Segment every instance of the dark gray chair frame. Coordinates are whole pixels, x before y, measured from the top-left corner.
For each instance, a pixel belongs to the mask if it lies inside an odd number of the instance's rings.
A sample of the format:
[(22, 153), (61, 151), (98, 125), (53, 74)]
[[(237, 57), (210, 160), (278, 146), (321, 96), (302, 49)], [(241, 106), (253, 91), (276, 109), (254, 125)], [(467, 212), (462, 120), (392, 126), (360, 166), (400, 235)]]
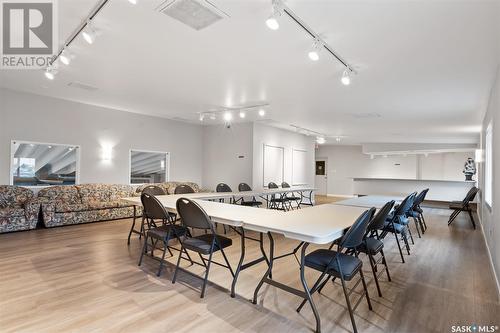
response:
[[(191, 263), (196, 264), (205, 268), (205, 274), (201, 291), (200, 298), (204, 298), (207, 283), (211, 264), (213, 263), (219, 266), (227, 268), (230, 272), (234, 280), (235, 274), (225, 254), (223, 245), (220, 241), (220, 237), (224, 237), (217, 234), (210, 218), (203, 209), (195, 202), (186, 198), (178, 198), (176, 205), (177, 211), (181, 218), (182, 223), (186, 229), (193, 229), (210, 230), (210, 234), (213, 236), (208, 255), (209, 255), (208, 259), (205, 259), (200, 251), (196, 251), (190, 247), (190, 250), (197, 252), (202, 262), (201, 263), (191, 260)], [(181, 248), (172, 281), (173, 285), (176, 281), (180, 265), (181, 259), (188, 260), (190, 259), (182, 256), (182, 252), (188, 253), (184, 243), (186, 239), (180, 239)], [(220, 250), (225, 261), (225, 265), (212, 260), (213, 254)], [(190, 235), (186, 235), (185, 237), (194, 238)], [(202, 278), (197, 275), (191, 274), (197, 277)]]
[[(417, 231), (419, 238), (424, 234), (427, 229), (427, 225), (426, 225), (424, 216), (423, 215), (423, 210), (421, 207), (421, 205), (425, 199), (426, 196), (429, 190), (428, 188), (423, 190), (415, 197), (415, 200), (413, 206), (410, 211), (410, 215), (413, 219), (414, 220)], [(420, 227), (420, 232), (419, 230)]]
[(186, 194), (195, 193), (194, 189), (188, 185), (184, 184), (177, 186), (174, 191), (174, 194)]
[[(291, 192), (283, 195), (287, 198), (290, 204), (290, 208), (293, 209), (292, 202), (295, 202), (297, 210), (301, 208), (302, 200), (302, 196), (296, 196), (296, 194), (295, 192)], [(291, 186), (286, 182), (282, 182), (281, 187), (284, 188), (291, 188)]]
[[(340, 278), (353, 329), (357, 333), (357, 329), (354, 317), (354, 312), (365, 296), (370, 311), (372, 307), (362, 267), (362, 262), (358, 271), (348, 280), (346, 280), (342, 271), (342, 266), (338, 256), (345, 250), (352, 248), (357, 248), (362, 242), (374, 211), (369, 209), (361, 214), (355, 222), (338, 242), (336, 242), (337, 248), (336, 252), (331, 250), (331, 258), (325, 269), (321, 274), (309, 292), (311, 296), (321, 288), (332, 278), (332, 282), (338, 277)], [(362, 282), (364, 290), (355, 304), (351, 306), (350, 296), (353, 292), (360, 282)], [(349, 290), (346, 285), (346, 281), (351, 281), (358, 272), (360, 277)], [(307, 301), (303, 300), (296, 310), (299, 313)], [(331, 264), (335, 261), (338, 271), (332, 270)], [(318, 251), (316, 250), (307, 255), (306, 258)], [(355, 251), (354, 256), (358, 257)], [(316, 270), (316, 268), (310, 267)]]
[[(270, 199), (269, 197), (267, 201), (268, 203), (268, 209), (273, 209), (287, 211), (291, 209), (291, 205), (290, 202), (286, 196), (286, 192), (281, 194), (274, 194), (270, 195)], [(269, 190), (270, 189), (279, 189), (279, 187), (276, 183), (272, 182), (271, 181), (268, 185)]]
[[(148, 240), (151, 240), (151, 248), (150, 257), (160, 262), (160, 265), (156, 276), (160, 276), (164, 265), (167, 250), (172, 257), (173, 255), (172, 250), (182, 251), (182, 249), (178, 249), (169, 245), (170, 240), (177, 239), (180, 243), (180, 235), (189, 234), (189, 230), (175, 224), (175, 220), (173, 220), (166, 209), (156, 197), (147, 193), (142, 193), (141, 198), (143, 205), (143, 218), (147, 223), (147, 227), (143, 227), (145, 239), (139, 260), (138, 266), (141, 266), (144, 254), (148, 254)], [(161, 241), (163, 246), (161, 258), (155, 257), (154, 252), (157, 249), (162, 249), (157, 247), (158, 241)], [(155, 221), (161, 220), (162, 224), (159, 228)], [(188, 260), (192, 261), (187, 251)]]
[(454, 210), (450, 217), (449, 216), (448, 226), (452, 224), (452, 223), (458, 216), (462, 212), (467, 212), (470, 218), (471, 223), (474, 229), (476, 229), (476, 224), (472, 213), (473, 213), (472, 207), (470, 205), (479, 191), (479, 189), (474, 186), (469, 191), (465, 197), (462, 201), (454, 201), (450, 204), (449, 208)]
[[(262, 205), (263, 204), (261, 201), (257, 201), (256, 197), (254, 196), (253, 196), (251, 201), (245, 201), (243, 197), (240, 198), (234, 201), (235, 204), (239, 204), (245, 206), (258, 207)], [(246, 183), (240, 183), (238, 186), (238, 191), (241, 192), (251, 192), (252, 188)]]

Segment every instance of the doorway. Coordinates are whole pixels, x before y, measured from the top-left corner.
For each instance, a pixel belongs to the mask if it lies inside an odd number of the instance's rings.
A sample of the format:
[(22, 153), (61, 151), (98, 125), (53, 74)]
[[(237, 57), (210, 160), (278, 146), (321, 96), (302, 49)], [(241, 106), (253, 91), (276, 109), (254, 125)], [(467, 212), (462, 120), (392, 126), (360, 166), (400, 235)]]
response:
[(318, 195), (327, 195), (327, 159), (323, 158), (320, 158), (315, 161), (315, 186), (317, 190), (316, 193)]

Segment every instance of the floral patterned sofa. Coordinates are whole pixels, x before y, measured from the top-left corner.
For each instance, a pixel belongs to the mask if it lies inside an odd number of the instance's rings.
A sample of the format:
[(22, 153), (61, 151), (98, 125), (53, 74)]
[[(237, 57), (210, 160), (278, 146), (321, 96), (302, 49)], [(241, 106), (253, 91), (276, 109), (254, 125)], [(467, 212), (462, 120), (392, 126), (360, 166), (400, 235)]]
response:
[(0, 233), (35, 229), (38, 221), (40, 205), (39, 201), (34, 196), (33, 192), (26, 188), (7, 185), (0, 185)]
[(161, 188), (168, 194), (174, 194), (175, 188), (178, 186), (183, 185), (187, 185), (191, 187), (196, 192), (206, 192), (201, 190), (200, 189), (198, 185), (198, 184), (191, 182), (187, 182), (169, 181), (169, 182), (145, 184), (140, 186), (136, 188), (136, 192), (140, 194), (145, 187), (153, 185)]
[[(39, 191), (38, 198), (42, 206), (43, 222), (46, 227), (51, 227), (109, 220), (119, 219), (133, 217), (134, 213), (133, 206), (122, 201), (120, 199), (125, 197), (138, 196), (134, 187), (127, 185), (87, 184), (72, 186), (53, 186), (45, 188)], [(136, 215), (142, 214), (139, 207)]]

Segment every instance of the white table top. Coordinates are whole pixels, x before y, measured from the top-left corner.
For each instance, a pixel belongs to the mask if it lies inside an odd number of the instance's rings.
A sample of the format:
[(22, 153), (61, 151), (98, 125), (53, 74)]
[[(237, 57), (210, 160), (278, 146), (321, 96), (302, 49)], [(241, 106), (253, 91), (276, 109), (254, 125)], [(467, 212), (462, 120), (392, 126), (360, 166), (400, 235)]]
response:
[[(281, 234), (288, 238), (318, 244), (327, 244), (342, 236), (344, 229), (352, 225), (355, 221), (366, 209), (361, 207), (325, 204), (286, 212), (281, 211), (208, 201), (206, 199), (217, 198), (217, 194), (213, 193), (206, 194), (202, 193), (156, 196), (168, 210), (175, 210), (176, 201), (183, 196), (196, 201), (206, 212), (211, 218), (215, 222), (260, 232), (271, 232)], [(142, 205), (139, 197), (121, 199), (136, 205)]]
[(378, 209), (382, 208), (386, 203), (394, 199), (397, 205), (399, 203), (405, 198), (396, 196), (369, 195), (367, 196), (356, 197), (340, 201), (334, 203), (334, 205), (351, 206), (369, 208), (374, 207)]

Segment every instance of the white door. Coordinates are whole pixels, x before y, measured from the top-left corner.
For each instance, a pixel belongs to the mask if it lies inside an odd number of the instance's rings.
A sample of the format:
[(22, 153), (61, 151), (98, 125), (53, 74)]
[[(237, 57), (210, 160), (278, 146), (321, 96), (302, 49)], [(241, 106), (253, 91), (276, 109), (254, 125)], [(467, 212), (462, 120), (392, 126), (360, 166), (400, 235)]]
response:
[(315, 186), (317, 189), (316, 194), (321, 195), (327, 195), (327, 160), (325, 159), (317, 159), (315, 163)]

